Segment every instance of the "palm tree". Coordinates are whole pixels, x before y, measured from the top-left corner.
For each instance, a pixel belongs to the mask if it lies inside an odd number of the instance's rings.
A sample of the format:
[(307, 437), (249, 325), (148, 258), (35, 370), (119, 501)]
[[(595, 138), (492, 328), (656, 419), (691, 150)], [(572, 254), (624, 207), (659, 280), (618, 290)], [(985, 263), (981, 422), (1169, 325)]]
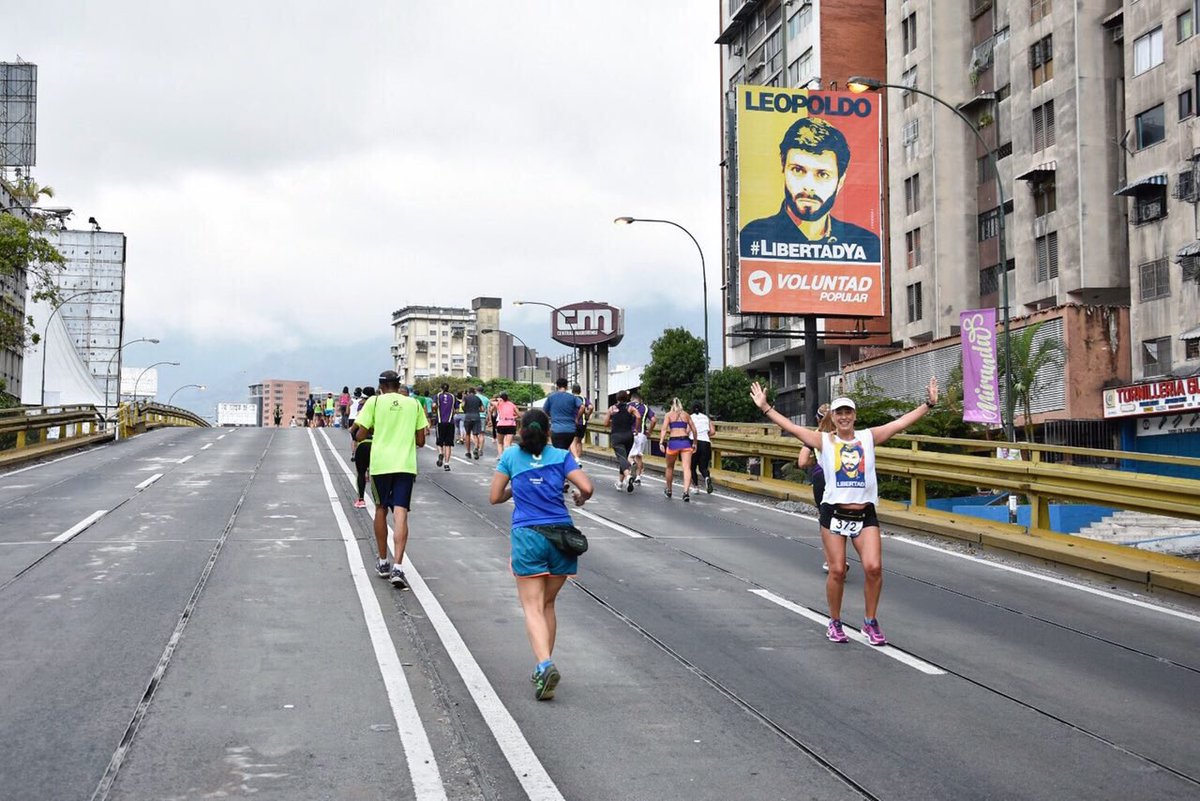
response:
[[(1027, 442), (1032, 442), (1034, 435), (1031, 406), (1032, 398), (1041, 386), (1041, 373), (1045, 368), (1057, 365), (1065, 354), (1062, 342), (1056, 338), (1047, 338), (1035, 343), (1035, 338), (1044, 323), (1037, 323), (1025, 327), (1012, 335), (1010, 346), (1013, 370), (1012, 379), (1014, 398), (1007, 401), (1011, 411), (1020, 405)], [(999, 373), (1002, 377), (1006, 375), (1009, 368), (1005, 349), (1001, 348), (998, 353)]]

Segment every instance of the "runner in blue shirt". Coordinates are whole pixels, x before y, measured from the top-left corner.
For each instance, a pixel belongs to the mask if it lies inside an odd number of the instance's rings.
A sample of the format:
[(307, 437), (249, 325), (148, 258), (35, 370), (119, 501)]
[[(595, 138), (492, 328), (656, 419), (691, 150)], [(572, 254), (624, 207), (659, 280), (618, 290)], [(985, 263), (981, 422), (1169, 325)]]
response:
[(542, 409), (531, 409), (522, 416), (519, 447), (507, 448), (499, 459), (490, 490), (490, 502), (497, 505), (512, 498), (514, 505), (511, 527), (510, 565), (516, 579), (519, 599), (524, 612), (527, 634), (537, 662), (532, 678), (537, 700), (552, 699), (561, 675), (551, 659), (556, 637), (555, 599), (567, 578), (577, 572), (577, 557), (559, 550), (533, 527), (544, 525), (572, 525), (573, 521), (559, 490), (564, 479), (576, 487), (573, 499), (576, 506), (582, 506), (593, 493), (592, 483), (570, 452), (547, 444), (550, 420)]

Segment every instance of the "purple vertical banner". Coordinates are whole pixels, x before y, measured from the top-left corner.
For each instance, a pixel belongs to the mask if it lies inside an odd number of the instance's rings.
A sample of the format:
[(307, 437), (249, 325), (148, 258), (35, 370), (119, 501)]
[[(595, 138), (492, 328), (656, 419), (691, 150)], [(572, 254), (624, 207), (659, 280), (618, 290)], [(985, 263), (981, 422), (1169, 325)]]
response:
[(998, 372), (995, 330), (996, 316), (994, 308), (961, 311), (960, 318), (963, 364), (963, 422), (975, 422), (1001, 426), (1000, 398), (998, 386)]

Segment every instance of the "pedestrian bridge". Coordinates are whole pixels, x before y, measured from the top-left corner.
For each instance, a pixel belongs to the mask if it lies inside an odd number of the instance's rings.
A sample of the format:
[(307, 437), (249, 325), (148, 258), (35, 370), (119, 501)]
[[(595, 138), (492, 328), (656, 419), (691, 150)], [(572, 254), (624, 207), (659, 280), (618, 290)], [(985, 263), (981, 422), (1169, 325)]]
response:
[(622, 799), (1191, 799), (1200, 796), (1200, 603), (1163, 585), (1173, 570), (1179, 590), (1197, 579), (1187, 562), (1160, 561), (1158, 582), (1079, 568), (1118, 558), (1113, 547), (1030, 536), (1026, 551), (997, 549), (999, 530), (977, 520), (942, 520), (953, 540), (914, 530), (900, 510), (885, 523), (883, 599), (878, 617), (892, 645), (873, 649), (859, 635), (863, 576), (852, 556), (845, 605), (849, 644), (826, 641), (820, 543), (815, 519), (754, 490), (755, 480), (723, 475), (715, 494), (668, 500), (657, 472), (632, 494), (613, 489), (614, 465), (598, 450), (584, 456), (597, 493), (574, 517), (592, 544), (560, 598), (556, 661), (564, 677), (553, 702), (535, 702), (529, 681), (532, 659), (507, 562), (508, 507), (487, 504), (495, 452), (435, 472), (433, 448), (421, 452), (408, 551), (411, 591), (399, 591), (373, 576), (370, 510), (355, 510), (349, 436), (340, 430), (164, 428), (0, 472), (0, 782), (4, 799)]

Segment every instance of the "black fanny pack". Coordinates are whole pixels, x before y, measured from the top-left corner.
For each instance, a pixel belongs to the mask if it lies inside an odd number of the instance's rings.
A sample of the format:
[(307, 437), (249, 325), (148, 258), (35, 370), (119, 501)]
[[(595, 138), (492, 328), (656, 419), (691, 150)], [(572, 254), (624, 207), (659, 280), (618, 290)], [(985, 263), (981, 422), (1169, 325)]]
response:
[(833, 516), (846, 521), (857, 522), (865, 521), (867, 509), (850, 509), (840, 505), (833, 505)]
[(544, 524), (529, 526), (532, 530), (536, 531), (548, 540), (559, 550), (565, 554), (576, 557), (588, 551), (588, 542), (586, 536), (578, 529), (572, 525), (564, 524)]

